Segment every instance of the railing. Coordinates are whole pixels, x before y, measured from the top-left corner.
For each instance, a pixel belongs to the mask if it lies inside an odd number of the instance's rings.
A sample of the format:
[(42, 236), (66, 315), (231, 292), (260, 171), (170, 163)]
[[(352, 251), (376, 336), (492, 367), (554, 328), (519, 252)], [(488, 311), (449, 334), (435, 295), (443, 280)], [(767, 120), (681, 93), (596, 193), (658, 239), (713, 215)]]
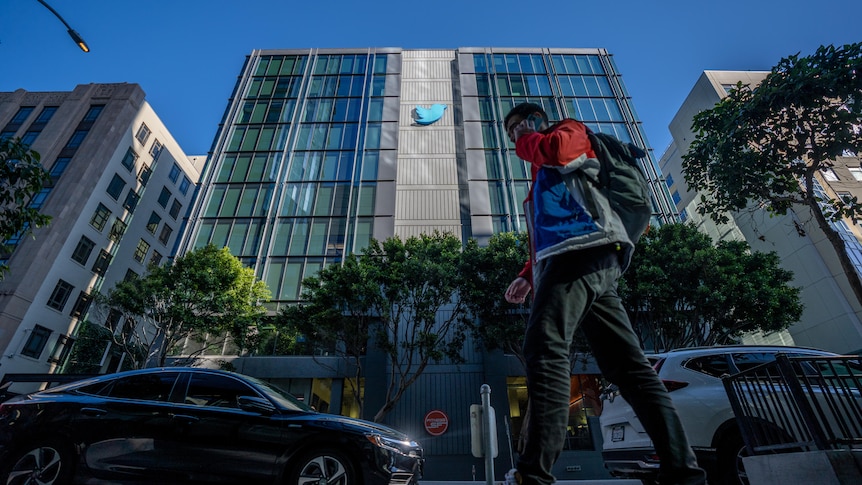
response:
[(851, 356), (826, 357), (822, 356), (792, 357), (778, 353), (774, 362), (760, 365), (731, 376), (724, 377), (723, 382), (747, 449), (753, 455), (781, 452), (839, 449), (862, 446), (862, 362), (859, 357)]

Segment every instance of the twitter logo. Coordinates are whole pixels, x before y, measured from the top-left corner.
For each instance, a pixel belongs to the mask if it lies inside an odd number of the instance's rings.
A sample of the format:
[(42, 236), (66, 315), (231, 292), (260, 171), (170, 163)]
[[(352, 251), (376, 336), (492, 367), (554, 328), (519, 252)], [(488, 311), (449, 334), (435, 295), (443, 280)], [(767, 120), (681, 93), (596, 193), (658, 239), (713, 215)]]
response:
[(447, 108), (447, 105), (443, 104), (433, 104), (429, 109), (418, 105), (415, 108), (416, 118), (415, 120), (417, 124), (424, 125), (429, 125), (439, 120), (443, 116), (444, 112)]

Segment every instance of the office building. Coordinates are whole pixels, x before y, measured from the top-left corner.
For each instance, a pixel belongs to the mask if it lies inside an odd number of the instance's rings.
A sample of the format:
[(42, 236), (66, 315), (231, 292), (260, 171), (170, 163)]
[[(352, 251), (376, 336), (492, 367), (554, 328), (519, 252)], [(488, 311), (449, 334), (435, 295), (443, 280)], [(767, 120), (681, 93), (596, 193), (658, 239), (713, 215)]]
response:
[[(144, 274), (149, 264), (162, 264), (172, 255), (205, 158), (186, 156), (146, 100), (144, 91), (136, 84), (82, 84), (67, 92), (29, 92), (22, 89), (0, 93), (0, 137), (19, 137), (41, 156), (41, 160), (52, 181), (28, 203), (53, 218), (48, 226), (34, 229), (32, 237), (19, 234), (5, 242), (11, 250), (1, 256), (10, 269), (0, 283), (0, 375), (23, 373), (58, 373), (66, 365), (80, 324), (87, 314), (94, 292), (107, 292), (118, 280)], [(103, 371), (115, 371), (123, 364), (107, 348), (100, 366)], [(13, 384), (13, 392), (32, 391), (34, 384)]]
[[(412, 50), (396, 48), (263, 50), (247, 56), (202, 176), (200, 196), (196, 199), (180, 253), (211, 243), (227, 246), (266, 282), (274, 295), (268, 310), (275, 312), (299, 300), (302, 279), (366, 246), (370, 239), (405, 238), (437, 230), (482, 242), (498, 231), (525, 231), (522, 203), (529, 189), (529, 169), (517, 156), (502, 127), (503, 116), (515, 105), (528, 100), (542, 105), (552, 121), (572, 116), (592, 127), (649, 149), (612, 56), (602, 49), (528, 49), (464, 48), (453, 50)], [(481, 384), (490, 384), (499, 422), (500, 452), (497, 475), (508, 469), (525, 407), (525, 375), (514, 357), (481, 350), (469, 342), (464, 349), (466, 365), (438, 364), (427, 370), (384, 421), (420, 439), (429, 457), (426, 480), (468, 480), (483, 476), (482, 460), (471, 457), (469, 405), (478, 402)], [(338, 362), (327, 356), (232, 356), (210, 355), (217, 362), (229, 361), (236, 370), (278, 383), (321, 409), (335, 413), (352, 414)], [(573, 378), (572, 417), (567, 449), (559, 463), (559, 479), (604, 477), (598, 426), (598, 369), (591, 364), (577, 368)], [(678, 217), (651, 155), (644, 164), (654, 196), (656, 225)], [(380, 371), (365, 374), (365, 394), (371, 402), (385, 390), (385, 364), (369, 352), (366, 368)], [(431, 411), (449, 420), (446, 433), (433, 434), (422, 424)]]
[[(862, 309), (849, 286), (833, 249), (807, 207), (797, 207), (784, 216), (770, 216), (765, 210), (755, 207), (733, 214), (729, 224), (716, 225), (708, 216), (699, 216), (695, 209), (698, 201), (706, 195), (688, 190), (682, 170), (682, 159), (694, 138), (691, 126), (694, 115), (715, 105), (739, 82), (753, 87), (758, 84), (770, 73), (759, 71), (704, 71), (669, 125), (673, 141), (660, 159), (660, 165), (682, 219), (693, 222), (715, 240), (734, 239), (747, 241), (754, 251), (775, 252), (780, 256), (782, 266), (795, 274), (791, 284), (802, 288), (800, 297), (805, 308), (800, 320), (785, 331), (767, 335), (754, 335), (747, 338), (750, 343), (794, 344), (819, 348), (840, 353), (858, 353), (862, 348)], [(862, 197), (862, 171), (858, 154), (848, 153), (835, 159), (833, 168), (824, 170), (816, 176), (815, 190), (830, 197)], [(862, 246), (859, 241), (862, 234), (857, 223), (849, 219), (833, 222), (832, 226), (845, 242), (847, 251), (858, 270), (862, 271)]]

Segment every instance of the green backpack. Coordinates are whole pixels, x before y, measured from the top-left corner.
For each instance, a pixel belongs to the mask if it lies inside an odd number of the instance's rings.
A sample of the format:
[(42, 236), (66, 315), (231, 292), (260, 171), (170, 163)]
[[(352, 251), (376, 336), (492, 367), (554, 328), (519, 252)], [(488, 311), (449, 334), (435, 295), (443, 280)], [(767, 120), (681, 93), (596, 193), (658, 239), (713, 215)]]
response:
[(636, 243), (648, 226), (653, 212), (653, 208), (646, 180), (636, 159), (647, 156), (642, 149), (630, 143), (623, 143), (615, 137), (604, 133), (588, 133), (593, 150), (601, 164), (598, 180), (590, 180), (593, 184), (602, 189), (607, 196), (611, 207), (620, 218), (632, 243)]

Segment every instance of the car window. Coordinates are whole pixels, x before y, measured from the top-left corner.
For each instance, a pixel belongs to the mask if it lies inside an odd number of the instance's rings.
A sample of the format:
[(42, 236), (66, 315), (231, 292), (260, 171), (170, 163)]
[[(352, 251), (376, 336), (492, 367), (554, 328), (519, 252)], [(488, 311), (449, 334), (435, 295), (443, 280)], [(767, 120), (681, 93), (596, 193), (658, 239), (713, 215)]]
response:
[(732, 374), (730, 364), (726, 354), (713, 354), (690, 359), (683, 364), (683, 367), (708, 375), (719, 378), (725, 375)]
[(168, 401), (178, 376), (177, 372), (163, 372), (161, 373), (152, 373), (131, 375), (112, 380), (106, 383), (102, 382), (81, 388), (79, 392), (115, 398), (156, 401)]
[(238, 396), (260, 396), (251, 387), (240, 381), (231, 377), (212, 374), (193, 374), (183, 403), (199, 406), (238, 408)]
[(733, 361), (739, 372), (742, 372), (759, 365), (775, 361), (775, 353), (771, 352), (753, 352), (749, 353), (733, 353), (732, 356)]

